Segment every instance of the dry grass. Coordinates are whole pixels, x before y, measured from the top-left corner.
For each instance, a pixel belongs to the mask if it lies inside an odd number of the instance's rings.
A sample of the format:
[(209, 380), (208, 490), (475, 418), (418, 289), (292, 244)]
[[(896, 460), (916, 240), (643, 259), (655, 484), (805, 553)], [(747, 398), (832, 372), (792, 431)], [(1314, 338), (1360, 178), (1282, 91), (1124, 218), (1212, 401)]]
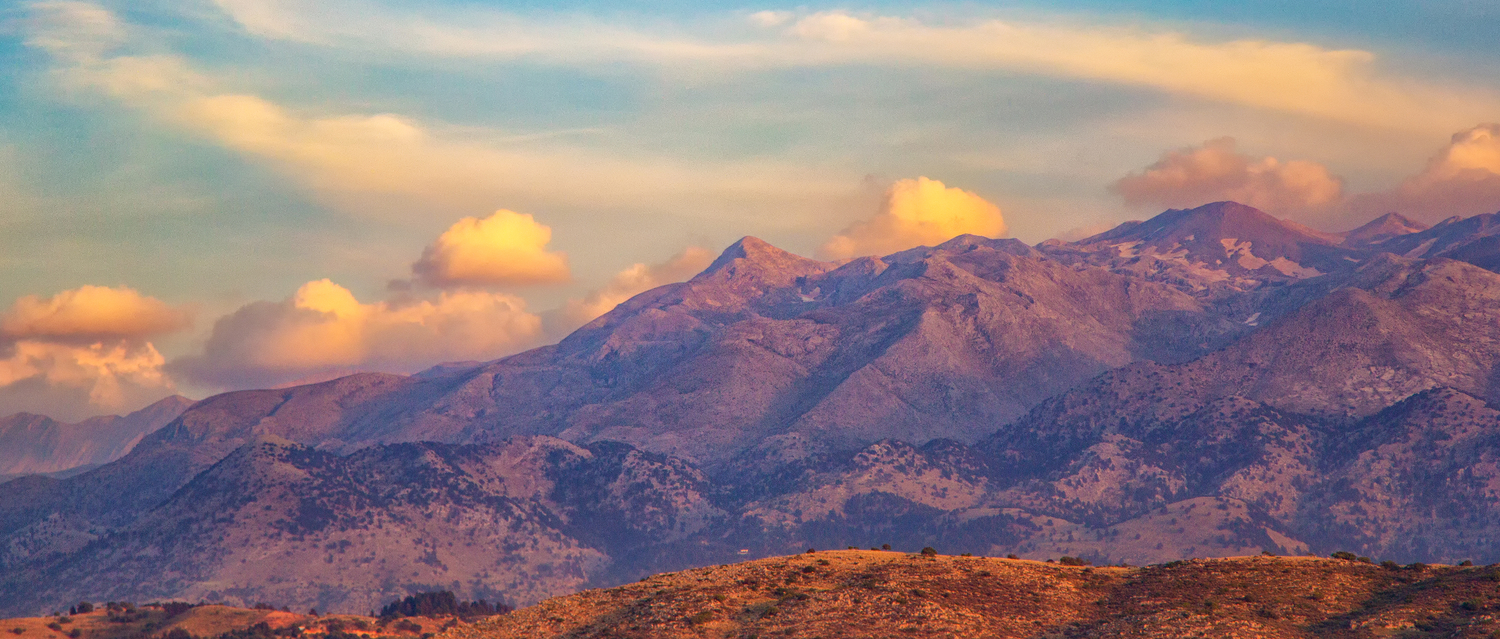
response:
[(834, 550), (654, 576), (635, 584), (555, 598), (511, 614), (452, 629), (440, 639), (624, 638), (921, 637), (1362, 637), (1488, 636), (1500, 628), (1493, 615), (1500, 610), (1500, 572), (1494, 567), (1391, 570), (1364, 563), (1326, 559), (1255, 557), (1187, 561), (1143, 568), (1071, 567), (1033, 561)]
[[(128, 637), (157, 636), (176, 629), (181, 629), (196, 637), (210, 638), (232, 631), (245, 629), (259, 623), (266, 623), (272, 629), (301, 625), (304, 637), (323, 635), (332, 626), (346, 633), (370, 637), (415, 637), (423, 634), (440, 632), (452, 619), (448, 617), (433, 618), (415, 617), (405, 619), (409, 623), (416, 624), (420, 629), (397, 629), (395, 625), (379, 626), (375, 618), (359, 615), (330, 615), (316, 616), (271, 610), (263, 610), (214, 605), (197, 606), (171, 619), (158, 607), (141, 606), (129, 621), (119, 621), (119, 615), (112, 615), (101, 608), (91, 613), (70, 616), (14, 618), (0, 620), (0, 639), (70, 639), (69, 630), (78, 629), (81, 639), (124, 639)], [(51, 628), (48, 624), (57, 624), (61, 630)], [(18, 634), (13, 633), (16, 628), (23, 630)]]

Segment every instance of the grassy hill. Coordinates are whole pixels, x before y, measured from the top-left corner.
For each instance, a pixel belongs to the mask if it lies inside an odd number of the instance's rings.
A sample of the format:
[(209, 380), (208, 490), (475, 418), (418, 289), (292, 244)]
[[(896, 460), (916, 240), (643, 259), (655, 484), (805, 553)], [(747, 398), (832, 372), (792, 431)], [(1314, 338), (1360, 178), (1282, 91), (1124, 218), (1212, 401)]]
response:
[(242, 608), (219, 605), (199, 605), (180, 611), (172, 611), (157, 605), (99, 604), (89, 613), (0, 619), (0, 639), (148, 639), (166, 637), (175, 639), (200, 638), (249, 639), (279, 637), (301, 637), (326, 639), (358, 637), (397, 639), (411, 639), (441, 632), (446, 626), (457, 622), (450, 618), (411, 617), (383, 623), (377, 618), (359, 615), (325, 615), (301, 614), (265, 608)]
[(657, 575), (633, 584), (554, 598), (510, 614), (452, 628), (438, 639), (523, 639), (553, 637), (672, 638), (1023, 637), (1491, 637), (1500, 627), (1500, 567), (1395, 566), (1340, 559), (1257, 557), (1183, 561), (1147, 567), (1089, 567), (1021, 560), (849, 550), (812, 553)]

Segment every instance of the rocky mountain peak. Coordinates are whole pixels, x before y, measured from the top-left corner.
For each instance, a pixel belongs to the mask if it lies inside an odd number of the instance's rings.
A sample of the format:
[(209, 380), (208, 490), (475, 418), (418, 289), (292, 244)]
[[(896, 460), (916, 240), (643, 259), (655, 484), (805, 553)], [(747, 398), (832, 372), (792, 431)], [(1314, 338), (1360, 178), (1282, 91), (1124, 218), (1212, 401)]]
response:
[(833, 268), (830, 264), (802, 257), (776, 247), (758, 238), (746, 236), (727, 247), (715, 261), (693, 280), (700, 280), (723, 274), (735, 279), (748, 275), (760, 279), (789, 281), (799, 276), (822, 272)]
[(1367, 246), (1395, 237), (1423, 231), (1430, 227), (1426, 224), (1413, 220), (1395, 212), (1390, 212), (1346, 233), (1343, 242), (1344, 246)]
[(1268, 283), (1296, 281), (1346, 269), (1364, 255), (1356, 250), (1339, 246), (1342, 236), (1323, 233), (1291, 221), (1278, 219), (1253, 207), (1226, 200), (1190, 209), (1171, 209), (1143, 222), (1126, 222), (1110, 231), (1068, 244), (1042, 244), (1036, 249), (1065, 263), (1101, 266), (1118, 272), (1127, 271), (1147, 279), (1190, 288), (1195, 296), (1214, 297), (1256, 289)]
[(1154, 245), (1168, 243), (1214, 245), (1230, 239), (1260, 244), (1267, 248), (1295, 243), (1332, 244), (1331, 240), (1302, 226), (1278, 219), (1256, 208), (1230, 201), (1224, 201), (1204, 205), (1193, 209), (1171, 209), (1141, 223), (1120, 227), (1081, 242), (1086, 244), (1101, 241), (1143, 241)]

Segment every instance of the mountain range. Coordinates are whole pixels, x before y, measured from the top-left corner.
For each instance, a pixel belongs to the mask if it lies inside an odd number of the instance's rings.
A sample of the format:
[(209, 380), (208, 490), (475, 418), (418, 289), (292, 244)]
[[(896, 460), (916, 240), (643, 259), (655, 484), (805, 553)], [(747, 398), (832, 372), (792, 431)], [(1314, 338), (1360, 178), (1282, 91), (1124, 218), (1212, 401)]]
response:
[(0, 481), (33, 474), (60, 476), (75, 475), (119, 458), (126, 454), (146, 435), (168, 424), (194, 402), (182, 396), (170, 396), (125, 416), (110, 415), (90, 418), (75, 424), (62, 423), (46, 416), (28, 413), (19, 413), (0, 418)]
[(1038, 244), (964, 236), (930, 247), (836, 263), (814, 261), (745, 237), (693, 279), (642, 293), (555, 344), (483, 364), (443, 366), (412, 376), (361, 374), (315, 385), (228, 393), (197, 402), (114, 461), (68, 478), (29, 476), (7, 482), (0, 500), (0, 610), (26, 612), (81, 599), (171, 598), (364, 611), (399, 594), (435, 586), (516, 604), (658, 572), (817, 547), (880, 545), (1038, 558), (1072, 554), (1101, 562), (1151, 563), (1189, 557), (1346, 550), (1406, 562), (1500, 561), (1493, 542), (1500, 533), (1500, 281), (1495, 214), (1425, 226), (1392, 213), (1342, 235), (1316, 231), (1225, 201), (1128, 224), (1079, 242)]

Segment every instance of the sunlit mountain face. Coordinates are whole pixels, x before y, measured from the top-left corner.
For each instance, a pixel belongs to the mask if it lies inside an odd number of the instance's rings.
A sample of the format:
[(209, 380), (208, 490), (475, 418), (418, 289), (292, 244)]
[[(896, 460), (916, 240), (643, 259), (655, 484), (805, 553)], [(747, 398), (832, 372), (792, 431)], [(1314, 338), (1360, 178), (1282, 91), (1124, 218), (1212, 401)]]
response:
[(222, 394), (197, 402), (114, 461), (61, 476), (17, 478), (2, 498), (6, 587), (17, 611), (82, 597), (281, 601), (328, 610), (363, 610), (414, 589), (456, 586), (464, 596), (528, 605), (545, 597), (634, 580), (643, 574), (821, 547), (886, 543), (995, 556), (1082, 557), (1097, 563), (1157, 563), (1183, 557), (1321, 553), (1341, 549), (1408, 562), (1490, 561), (1489, 537), (1500, 518), (1487, 503), (1500, 355), (1500, 275), (1485, 268), (1490, 227), (1483, 216), (1424, 226), (1387, 215), (1347, 233), (1320, 233), (1239, 203), (1221, 202), (1129, 223), (1080, 241), (1037, 244), (969, 235), (877, 257), (824, 261), (801, 257), (749, 236), (733, 244), (691, 279), (641, 292), (552, 345), (488, 362), (450, 363), (414, 375), (358, 374), (320, 383)]

